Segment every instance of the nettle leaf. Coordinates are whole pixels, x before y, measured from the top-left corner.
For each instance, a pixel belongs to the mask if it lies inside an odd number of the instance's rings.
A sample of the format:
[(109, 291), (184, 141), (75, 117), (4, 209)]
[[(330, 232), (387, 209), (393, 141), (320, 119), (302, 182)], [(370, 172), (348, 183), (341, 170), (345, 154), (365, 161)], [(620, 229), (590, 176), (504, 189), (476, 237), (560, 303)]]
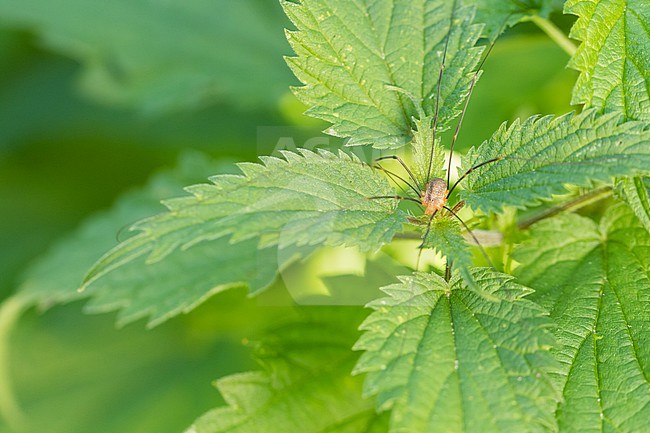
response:
[(462, 103), (468, 92), (482, 49), (474, 46), (482, 30), (482, 25), (472, 25), (473, 9), (461, 6), (459, 2), (436, 0), (400, 0), (370, 3), (341, 0), (303, 0), (298, 3), (283, 1), (284, 10), (299, 30), (287, 32), (287, 37), (297, 56), (287, 58), (287, 62), (295, 74), (305, 86), (294, 89), (297, 97), (310, 107), (307, 114), (333, 123), (327, 132), (332, 135), (350, 138), (348, 145), (372, 145), (377, 148), (397, 148), (411, 141), (416, 119), (432, 118), (435, 113), (437, 83), (448, 34), (449, 41), (439, 103), (438, 131), (446, 128), (451, 120), (460, 113)]
[(647, 431), (650, 415), (650, 236), (627, 207), (619, 205), (609, 208), (599, 225), (588, 219), (574, 214), (565, 214), (534, 225), (530, 232), (530, 239), (515, 251), (514, 257), (523, 264), (516, 270), (521, 279), (537, 290), (532, 297), (548, 308), (557, 326), (555, 333), (559, 345), (552, 351), (561, 365), (554, 379), (563, 393), (564, 401), (557, 406), (556, 414), (561, 431), (605, 431), (632, 432)]
[(428, 182), (435, 177), (442, 178), (446, 176), (444, 169), (445, 165), (445, 149), (442, 144), (442, 140), (433, 127), (434, 122), (432, 116), (428, 116), (415, 122), (416, 129), (415, 129), (411, 148), (413, 164), (411, 170), (417, 182), (415, 186), (419, 189), (424, 190)]
[(492, 137), (476, 149), (472, 149), (464, 159), (463, 171), (494, 158), (504, 158), (478, 168), (468, 175), (461, 196), (472, 208), (488, 211), (500, 211), (504, 206), (527, 207), (553, 195), (566, 192), (565, 184), (589, 186), (595, 181), (611, 182), (614, 176), (631, 176), (650, 172), (650, 130), (646, 122), (628, 121), (623, 123), (621, 113), (597, 115), (595, 110), (589, 110), (579, 115), (532, 117), (521, 123), (517, 120), (509, 127), (504, 123)]
[(258, 240), (248, 240), (233, 246), (226, 237), (201, 243), (187, 250), (174, 250), (164, 260), (149, 264), (143, 255), (123, 264), (118, 268), (87, 285), (83, 293), (92, 297), (84, 309), (87, 313), (102, 313), (118, 310), (117, 323), (119, 327), (148, 315), (147, 327), (153, 327), (180, 313), (187, 313), (215, 294), (234, 287), (247, 286), (250, 293), (256, 293), (269, 287), (274, 281), (278, 273), (296, 259), (308, 255), (311, 250), (306, 248), (295, 250), (293, 255), (280, 251), (274, 246), (258, 250)]
[(619, 198), (623, 199), (626, 203), (634, 212), (637, 217), (650, 233), (650, 178), (646, 177), (635, 177), (633, 178), (625, 178), (618, 181), (616, 187), (615, 191)]
[(646, 49), (650, 41), (650, 31), (647, 26), (650, 21), (650, 6), (646, 0), (615, 0), (604, 2), (596, 0), (567, 0), (565, 7), (565, 13), (577, 15), (578, 19), (570, 32), (570, 37), (583, 41), (568, 65), (581, 72), (574, 88), (572, 103), (601, 108), (605, 111), (622, 110), (628, 119), (650, 119), (650, 58)]
[(223, 1), (187, 0), (180, 2), (134, 0), (116, 0), (108, 2), (80, 0), (61, 0), (55, 3), (47, 0), (26, 0), (22, 1), (0, 1), (0, 14), (4, 24), (14, 27), (28, 27), (49, 46), (79, 61), (84, 66), (83, 87), (88, 93), (105, 102), (138, 108), (142, 111), (156, 113), (178, 109), (202, 107), (207, 104), (223, 101), (247, 107), (275, 107), (290, 83), (290, 76), (281, 58), (289, 49), (280, 31), (286, 20), (277, 4), (271, 1)]
[[(595, 107), (605, 112), (621, 110), (627, 119), (650, 121), (650, 60), (646, 48), (650, 42), (650, 32), (647, 25), (650, 20), (650, 7), (645, 0), (618, 0), (607, 2), (569, 0), (566, 4), (565, 12), (579, 16), (571, 31), (571, 36), (583, 41), (568, 65), (582, 72), (573, 90), (573, 103), (583, 103), (587, 107)], [(648, 182), (640, 177), (632, 179), (620, 179), (617, 183), (617, 191), (650, 231), (650, 202), (647, 189), (642, 185)]]
[(351, 377), (350, 372), (358, 356), (350, 350), (350, 346), (358, 334), (354, 331), (359, 309), (336, 308), (334, 317), (327, 313), (319, 320), (291, 323), (280, 327), (264, 338), (257, 349), (257, 358), (264, 367), (263, 371), (242, 373), (217, 380), (217, 386), (229, 406), (214, 409), (201, 417), (185, 433), (275, 433), (279, 432), (294, 433), (382, 433), (386, 431), (386, 417), (376, 415), (373, 401), (361, 397), (362, 379)]
[[(472, 264), (472, 255), (468, 245), (461, 233), (461, 227), (457, 221), (452, 219), (451, 214), (444, 217), (438, 217), (431, 220), (431, 224), (429, 232), (423, 240), (423, 247), (432, 249), (446, 258), (447, 263), (451, 265), (453, 269), (458, 270), (461, 275), (467, 284), (473, 289), (477, 288), (476, 284), (470, 271)], [(427, 224), (429, 218), (426, 218)]]
[(369, 304), (376, 310), (360, 327), (366, 332), (355, 345), (355, 349), (364, 350), (355, 371), (367, 373), (365, 394), (378, 396), (378, 410), (392, 409), (390, 432), (472, 432), (476, 431), (505, 432), (550, 431), (554, 427), (553, 411), (557, 394), (550, 385), (546, 372), (553, 367), (547, 351), (552, 342), (545, 311), (536, 304), (523, 298), (532, 291), (512, 281), (513, 277), (486, 269), (474, 269), (473, 277), (480, 290), (471, 290), (458, 276), (450, 282), (435, 274), (418, 273), (400, 278), (403, 282), (382, 288), (389, 296)]
[(142, 257), (124, 264), (118, 272), (110, 273), (92, 284), (83, 292), (76, 290), (81, 286), (86, 272), (104, 253), (116, 244), (116, 234), (133, 222), (164, 210), (159, 200), (182, 193), (184, 185), (199, 181), (212, 173), (226, 170), (226, 164), (212, 161), (199, 154), (190, 154), (183, 158), (178, 168), (155, 175), (146, 187), (129, 193), (120, 199), (112, 209), (90, 218), (75, 232), (55, 245), (51, 250), (28, 269), (19, 288), (20, 294), (43, 308), (81, 298), (92, 297), (85, 307), (86, 312), (99, 313), (120, 309), (116, 322), (120, 326), (149, 315), (148, 327), (152, 327), (181, 312), (189, 311), (215, 293), (234, 287), (246, 285), (252, 293), (265, 289), (275, 280), (278, 271), (298, 257), (309, 254), (308, 247), (279, 251), (276, 246), (258, 250), (258, 242), (252, 239), (241, 243), (233, 249), (226, 237), (203, 243), (186, 251), (175, 250), (166, 261), (147, 265)]
[[(284, 151), (284, 158), (263, 157), (264, 164), (239, 163), (244, 175), (222, 175), (211, 178), (212, 184), (195, 185), (186, 189), (194, 195), (163, 202), (170, 211), (144, 220), (132, 227), (140, 233), (127, 240), (105, 255), (89, 272), (84, 287), (104, 292), (93, 305), (97, 309), (115, 308), (126, 302), (133, 304), (125, 314), (134, 315), (157, 308), (155, 316), (167, 317), (180, 310), (187, 311), (214, 292), (235, 285), (247, 284), (253, 293), (268, 286), (278, 271), (297, 257), (304, 256), (317, 245), (354, 246), (364, 251), (375, 250), (389, 241), (405, 222), (405, 214), (397, 210), (395, 200), (369, 200), (371, 196), (389, 195), (393, 193), (385, 178), (357, 159), (344, 153), (314, 152), (303, 150), (298, 154)], [(209, 279), (200, 271), (206, 265), (214, 268), (214, 278)]]
[(448, 218), (441, 218), (434, 218), (431, 222), (431, 227), (427, 236), (423, 241), (424, 247), (433, 249), (444, 256), (449, 260), (454, 262), (454, 264), (464, 268), (469, 268), (472, 263), (472, 257), (467, 244), (464, 239), (461, 233), (460, 226), (457, 222)]

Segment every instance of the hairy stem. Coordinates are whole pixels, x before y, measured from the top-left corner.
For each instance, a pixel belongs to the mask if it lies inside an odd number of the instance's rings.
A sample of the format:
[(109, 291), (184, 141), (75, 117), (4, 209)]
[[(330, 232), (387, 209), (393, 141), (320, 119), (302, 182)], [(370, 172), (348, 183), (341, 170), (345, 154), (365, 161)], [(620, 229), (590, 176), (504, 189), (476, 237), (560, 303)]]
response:
[(570, 209), (574, 209), (574, 210), (605, 198), (611, 195), (612, 187), (604, 187), (602, 188), (596, 189), (567, 202), (557, 206), (548, 209), (530, 218), (524, 220), (518, 223), (518, 228), (521, 230), (527, 229), (532, 225), (542, 220), (553, 216), (557, 214)]
[(537, 16), (533, 16), (529, 19), (549, 36), (556, 44), (572, 57), (575, 53), (577, 49), (576, 45), (554, 24), (548, 19)]

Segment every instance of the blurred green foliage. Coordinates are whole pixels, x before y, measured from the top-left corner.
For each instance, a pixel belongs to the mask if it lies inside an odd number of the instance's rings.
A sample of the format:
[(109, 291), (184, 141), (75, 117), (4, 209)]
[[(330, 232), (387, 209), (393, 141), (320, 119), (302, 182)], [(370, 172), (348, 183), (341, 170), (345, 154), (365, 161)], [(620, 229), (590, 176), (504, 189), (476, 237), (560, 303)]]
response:
[[(28, 264), (96, 211), (107, 208), (122, 193), (144, 182), (155, 169), (173, 164), (182, 150), (198, 149), (218, 159), (253, 160), (256, 155), (271, 153), (284, 136), (299, 146), (325, 126), (299, 115), (303, 109), (287, 91), (292, 79), (280, 56), (288, 51), (282, 31), (287, 22), (276, 2), (192, 0), (172, 6), (172, 2), (67, 0), (63, 2), (0, 0), (0, 294), (5, 299), (15, 291)], [(40, 313), (30, 309), (19, 321), (0, 354), (8, 359), (11, 379), (30, 432), (179, 432), (205, 410), (219, 404), (218, 393), (209, 386), (210, 381), (226, 374), (251, 368), (252, 362), (240, 339), (254, 337), (257, 329), (275, 317), (289, 314), (285, 308), (259, 308), (239, 290), (220, 294), (199, 309), (148, 332), (140, 322), (116, 331), (113, 315), (84, 316), (79, 302)], [(503, 121), (539, 112), (558, 113), (569, 111), (569, 94), (576, 74), (564, 68), (569, 57), (529, 23), (516, 27), (497, 43), (470, 103), (458, 148), (479, 144)], [(0, 432), (13, 431), (5, 425)]]
[(222, 100), (241, 106), (256, 106), (273, 107), (275, 101), (285, 90), (289, 75), (282, 61), (282, 55), (288, 53), (288, 46), (279, 27), (285, 25), (286, 19), (276, 3), (263, 0), (233, 1), (187, 0), (180, 3), (142, 0), (117, 0), (109, 2), (90, 2), (83, 0), (67, 0), (56, 2), (38, 0), (4, 1), (0, 2), (0, 16), (11, 24), (37, 30), (39, 38), (44, 44), (77, 60), (83, 65), (82, 88), (90, 95), (108, 104), (135, 107), (142, 112), (155, 113), (192, 108)]
[[(80, 303), (74, 303), (67, 306), (55, 308), (41, 317), (32, 312), (24, 316), (15, 330), (11, 341), (12, 353), (12, 373), (25, 417), (26, 431), (59, 433), (82, 432), (125, 432), (182, 431), (197, 415), (219, 403), (218, 395), (210, 385), (215, 376), (235, 372), (249, 364), (249, 356), (238, 340), (222, 332), (219, 337), (206, 341), (191, 335), (192, 325), (187, 323), (160, 327), (153, 331), (145, 331), (143, 326), (133, 326), (119, 331), (114, 328), (114, 319), (111, 315), (95, 316), (79, 316)], [(3, 433), (15, 431), (6, 426), (0, 429)]]

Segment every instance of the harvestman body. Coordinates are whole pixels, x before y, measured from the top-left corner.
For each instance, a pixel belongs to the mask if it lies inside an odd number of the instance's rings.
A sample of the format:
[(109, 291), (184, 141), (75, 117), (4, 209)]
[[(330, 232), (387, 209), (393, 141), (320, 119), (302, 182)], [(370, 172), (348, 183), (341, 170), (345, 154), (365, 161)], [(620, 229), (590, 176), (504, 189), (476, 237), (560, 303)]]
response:
[(448, 194), (447, 183), (444, 179), (438, 178), (433, 178), (428, 182), (425, 190), (421, 196), (421, 203), (424, 207), (424, 213), (430, 216), (441, 210), (446, 205)]

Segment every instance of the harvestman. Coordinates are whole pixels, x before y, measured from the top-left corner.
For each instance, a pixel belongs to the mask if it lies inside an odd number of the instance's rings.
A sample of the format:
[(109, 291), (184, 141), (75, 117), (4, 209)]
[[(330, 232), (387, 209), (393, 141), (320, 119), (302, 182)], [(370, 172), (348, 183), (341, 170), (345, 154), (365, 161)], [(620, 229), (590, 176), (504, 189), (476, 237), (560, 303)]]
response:
[[(432, 130), (432, 146), (427, 167), (426, 185), (422, 186), (407, 165), (399, 156), (393, 155), (377, 158), (375, 168), (382, 170), (391, 178), (397, 178), (414, 191), (419, 199), (397, 195), (367, 197), (370, 199), (384, 199), (403, 200), (415, 202), (424, 209), (424, 214), (429, 217), (426, 230), (422, 238), (422, 242), (419, 247), (416, 269), (418, 268), (422, 250), (429, 234), (434, 217), (443, 209), (450, 213), (460, 222), (480, 248), (488, 263), (493, 267), (490, 260), (474, 234), (464, 221), (455, 213), (465, 205), (462, 200), (451, 208), (447, 206), (448, 199), (460, 182), (475, 170), (488, 164), (502, 160), (504, 157), (496, 157), (478, 164), (470, 168), (463, 174), (450, 186), (451, 162), (451, 156), (460, 131), (469, 102), (480, 72), (495, 43), (495, 39), (491, 42), (487, 51), (477, 68), (472, 78), (466, 99), (450, 145), (450, 156), (446, 171), (447, 175), (446, 180), (438, 177), (431, 178), (432, 167), (441, 92), (441, 86), (449, 43), (451, 29), (451, 25), (446, 37), (442, 60), (437, 83), (435, 109)], [(389, 159), (397, 161), (405, 170), (412, 183), (400, 176), (386, 169), (378, 163)], [(448, 262), (446, 272), (447, 279), (450, 274), (450, 263)]]

